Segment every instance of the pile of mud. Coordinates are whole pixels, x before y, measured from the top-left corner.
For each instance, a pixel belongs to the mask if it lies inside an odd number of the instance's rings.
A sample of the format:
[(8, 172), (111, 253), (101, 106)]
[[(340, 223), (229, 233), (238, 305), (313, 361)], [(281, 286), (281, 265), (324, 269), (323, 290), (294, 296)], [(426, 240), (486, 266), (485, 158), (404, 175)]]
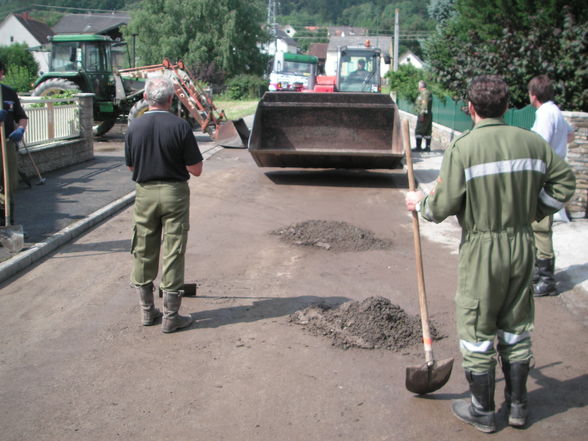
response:
[[(410, 316), (401, 308), (382, 296), (367, 298), (360, 302), (356, 301), (344, 303), (335, 309), (325, 305), (314, 305), (290, 315), (290, 322), (304, 326), (311, 334), (327, 336), (331, 339), (334, 346), (345, 349), (353, 347), (368, 349), (387, 349), (397, 351), (422, 342), (422, 332), (420, 318), (416, 316)], [(438, 333), (434, 326), (430, 324), (431, 335), (435, 339), (439, 338)]]
[(365, 251), (379, 249), (389, 249), (392, 245), (391, 240), (377, 238), (372, 232), (354, 226), (345, 222), (317, 220), (308, 220), (272, 231), (271, 234), (279, 236), (283, 240), (289, 243), (301, 246), (317, 247), (331, 251)]

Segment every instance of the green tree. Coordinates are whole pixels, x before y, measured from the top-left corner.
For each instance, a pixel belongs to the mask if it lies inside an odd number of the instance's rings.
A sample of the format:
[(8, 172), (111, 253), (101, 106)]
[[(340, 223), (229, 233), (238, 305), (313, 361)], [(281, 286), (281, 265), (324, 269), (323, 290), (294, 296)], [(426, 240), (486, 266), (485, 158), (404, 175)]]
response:
[(16, 43), (10, 46), (0, 46), (0, 58), (6, 67), (5, 78), (4, 83), (14, 88), (20, 92), (24, 92), (29, 91), (31, 87), (31, 83), (35, 81), (39, 67), (38, 64), (28, 49), (26, 44)]
[(214, 63), (218, 71), (230, 77), (240, 74), (262, 74), (266, 61), (256, 45), (267, 38), (260, 25), (264, 22), (263, 2), (259, 0), (248, 2), (234, 0), (143, 0), (133, 12), (131, 21), (125, 32), (126, 37), (136, 33), (137, 55), (141, 64), (161, 63), (165, 57), (173, 61), (181, 59), (195, 70), (202, 70)]
[[(436, 79), (446, 88), (454, 91), (456, 95), (463, 97), (469, 80), (474, 76), (482, 74), (501, 74), (510, 86), (512, 106), (521, 108), (528, 103), (526, 85), (533, 76), (544, 73), (555, 79), (558, 103), (566, 110), (586, 110), (588, 106), (586, 94), (588, 62), (585, 56), (588, 39), (588, 24), (586, 20), (586, 11), (577, 7), (577, 2), (571, 0), (567, 2), (552, 0), (544, 3), (546, 9), (533, 10), (530, 0), (511, 1), (479, 3), (477, 12), (470, 0), (456, 0), (455, 14), (440, 27), (435, 37), (429, 40), (426, 48), (427, 60)], [(527, 11), (536, 11), (532, 15)], [(492, 20), (504, 20), (497, 23)]]

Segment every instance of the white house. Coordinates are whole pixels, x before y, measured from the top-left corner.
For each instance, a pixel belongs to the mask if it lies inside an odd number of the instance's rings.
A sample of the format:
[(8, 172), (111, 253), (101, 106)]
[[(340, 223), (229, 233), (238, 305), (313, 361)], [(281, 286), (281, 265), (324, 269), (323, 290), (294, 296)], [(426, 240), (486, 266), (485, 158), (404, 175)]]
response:
[(269, 43), (265, 44), (260, 47), (260, 51), (271, 56), (275, 55), (278, 52), (283, 52), (298, 53), (298, 48), (297, 43), (282, 30), (276, 29), (273, 38)]
[(17, 43), (23, 43), (27, 44), (29, 48), (37, 48), (37, 50), (31, 51), (39, 66), (40, 71), (47, 71), (49, 55), (47, 51), (42, 51), (40, 47), (48, 43), (48, 37), (55, 34), (51, 28), (44, 23), (30, 18), (27, 14), (14, 14), (10, 13), (0, 24), (0, 45), (7, 46)]
[(417, 56), (411, 51), (410, 50), (405, 52), (399, 57), (399, 65), (404, 65), (409, 64), (418, 69), (423, 69), (424, 67), (424, 62)]

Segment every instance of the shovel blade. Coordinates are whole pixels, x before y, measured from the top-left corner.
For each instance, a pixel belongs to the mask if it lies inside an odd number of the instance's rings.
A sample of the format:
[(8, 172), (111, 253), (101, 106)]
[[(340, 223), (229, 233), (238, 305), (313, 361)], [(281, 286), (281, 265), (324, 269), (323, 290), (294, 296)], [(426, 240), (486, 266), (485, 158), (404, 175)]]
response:
[(217, 144), (224, 147), (235, 148), (246, 148), (249, 136), (249, 130), (243, 119), (239, 119), (232, 121), (223, 121), (217, 128), (213, 137)]
[(11, 253), (15, 253), (21, 250), (24, 246), (24, 236), (23, 229), (22, 225), (9, 225), (11, 226), (0, 227), (0, 243)]
[(454, 360), (451, 358), (439, 361), (435, 361), (419, 366), (408, 366), (406, 369), (406, 387), (409, 391), (419, 395), (430, 393), (439, 389), (445, 385), (450, 377)]

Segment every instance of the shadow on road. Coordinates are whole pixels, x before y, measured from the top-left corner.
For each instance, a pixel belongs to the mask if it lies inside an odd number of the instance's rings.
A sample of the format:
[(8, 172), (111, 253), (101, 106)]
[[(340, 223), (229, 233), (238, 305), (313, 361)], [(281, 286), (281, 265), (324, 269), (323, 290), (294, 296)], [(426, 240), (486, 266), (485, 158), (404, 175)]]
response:
[(558, 283), (558, 288), (560, 292), (572, 291), (575, 287), (580, 285), (588, 279), (588, 262), (583, 264), (572, 265), (560, 271), (556, 271), (556, 279)]
[(530, 377), (541, 387), (528, 393), (528, 398), (530, 407), (529, 411), (528, 426), (556, 415), (564, 413), (573, 408), (582, 408), (586, 406), (588, 402), (586, 392), (588, 389), (588, 374), (583, 375), (565, 380), (561, 380), (547, 376), (542, 372), (545, 368), (553, 366), (553, 364), (548, 366), (532, 368), (530, 372)]
[[(301, 296), (300, 297), (280, 298), (262, 298), (240, 297), (243, 299), (255, 299), (252, 304), (229, 307), (198, 312), (190, 315), (196, 320), (195, 328), (216, 328), (227, 325), (239, 323), (247, 323), (270, 318), (286, 316), (314, 304), (325, 304), (333, 308), (352, 299), (344, 297), (333, 297)], [(221, 299), (224, 297), (198, 296), (196, 298)], [(190, 306), (186, 305), (186, 311)]]
[(370, 188), (408, 188), (406, 175), (402, 170), (386, 171), (352, 170), (334, 169), (322, 170), (309, 170), (294, 169), (290, 170), (266, 171), (265, 175), (277, 185), (323, 186), (328, 187), (347, 187)]

